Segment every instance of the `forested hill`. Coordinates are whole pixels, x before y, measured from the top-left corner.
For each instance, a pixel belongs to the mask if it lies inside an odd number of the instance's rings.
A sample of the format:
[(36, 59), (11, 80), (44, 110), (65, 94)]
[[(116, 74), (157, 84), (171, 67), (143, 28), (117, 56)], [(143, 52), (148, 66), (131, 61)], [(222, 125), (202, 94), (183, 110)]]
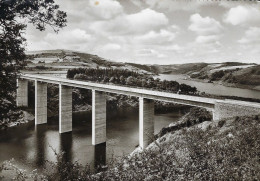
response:
[(187, 77), (194, 80), (222, 84), (228, 86), (236, 87), (253, 89), (260, 90), (260, 65), (255, 64), (235, 62), (225, 62), (223, 63), (192, 63), (176, 65), (145, 65), (133, 64), (129, 63), (130, 65), (158, 74), (183, 74)]
[(116, 61), (107, 60), (96, 55), (74, 51), (68, 50), (46, 50), (42, 51), (27, 52), (27, 63), (26, 70), (63, 70), (67, 71), (68, 69), (77, 68), (101, 68), (117, 69), (133, 71), (135, 72), (149, 74), (186, 74), (189, 78), (209, 82), (215, 82), (226, 85), (239, 87), (246, 88), (251, 88), (260, 90), (260, 65), (254, 64), (248, 64), (236, 62), (212, 63), (192, 63), (182, 64), (160, 65), (154, 65), (118, 62)]

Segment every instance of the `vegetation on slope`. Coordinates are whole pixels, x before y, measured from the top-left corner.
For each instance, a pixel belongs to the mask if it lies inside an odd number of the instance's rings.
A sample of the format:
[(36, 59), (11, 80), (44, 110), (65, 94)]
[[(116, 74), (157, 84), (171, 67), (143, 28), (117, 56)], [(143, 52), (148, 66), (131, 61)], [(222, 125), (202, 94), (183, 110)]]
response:
[(209, 80), (209, 82), (217, 81), (225, 84), (238, 86), (239, 87), (247, 87), (252, 88), (260, 86), (260, 65), (257, 65), (241, 68), (246, 65), (243, 65), (243, 66), (239, 68), (239, 67), (232, 69), (221, 69), (221, 67), (218, 67), (218, 69), (214, 70), (205, 69), (191, 75), (190, 77), (193, 78)]
[(69, 69), (67, 74), (67, 78), (70, 78), (82, 80), (93, 81), (103, 83), (109, 83), (123, 85), (138, 87), (142, 88), (142, 87), (150, 89), (165, 91), (174, 93), (187, 94), (195, 94), (197, 91), (196, 87), (192, 87), (188, 85), (184, 84), (179, 84), (178, 82), (174, 81), (168, 81), (166, 80), (162, 81), (159, 79), (154, 79), (152, 76), (138, 73), (133, 71), (117, 69), (101, 69), (80, 68), (76, 69)]

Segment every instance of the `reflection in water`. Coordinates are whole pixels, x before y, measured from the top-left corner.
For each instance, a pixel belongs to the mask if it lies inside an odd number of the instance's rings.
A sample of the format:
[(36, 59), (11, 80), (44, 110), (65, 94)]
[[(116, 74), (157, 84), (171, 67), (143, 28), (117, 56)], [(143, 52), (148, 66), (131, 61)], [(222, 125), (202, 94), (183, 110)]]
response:
[(60, 134), (60, 152), (63, 152), (63, 160), (67, 162), (73, 161), (72, 160), (72, 145), (73, 147), (72, 142), (73, 144), (72, 139), (72, 132), (68, 132), (70, 133), (66, 133)]
[(95, 147), (94, 150), (95, 150), (94, 155), (94, 164), (95, 170), (96, 168), (98, 172), (100, 168), (100, 167), (106, 164), (106, 143), (107, 142), (103, 143), (93, 146)]
[[(73, 130), (71, 133), (59, 134), (59, 122), (58, 117), (53, 119), (48, 119), (48, 124), (34, 126), (34, 122), (30, 122), (26, 124), (0, 132), (0, 163), (4, 161), (13, 158), (16, 160), (16, 164), (21, 168), (26, 169), (31, 171), (36, 168), (40, 171), (44, 166), (46, 160), (55, 162), (56, 158), (54, 150), (58, 153), (65, 152), (63, 156), (66, 161), (76, 162), (76, 161), (84, 166), (88, 164), (92, 170), (97, 169), (99, 164), (104, 165), (106, 161), (113, 157), (119, 157), (131, 153), (138, 144), (139, 135), (138, 110), (134, 109), (124, 109), (120, 110), (107, 112), (107, 143), (102, 144), (95, 146), (92, 145), (91, 136), (91, 113), (87, 112), (77, 113), (73, 114)], [(155, 114), (155, 133), (159, 133), (160, 129), (179, 119), (184, 113), (185, 108), (176, 108), (171, 113), (165, 114)]]
[(36, 152), (35, 154), (36, 158), (35, 162), (38, 168), (43, 166), (46, 159), (45, 157), (46, 155), (45, 151), (47, 146), (46, 144), (45, 135), (47, 127), (47, 124), (43, 124), (41, 125), (36, 125), (35, 128), (35, 140)]

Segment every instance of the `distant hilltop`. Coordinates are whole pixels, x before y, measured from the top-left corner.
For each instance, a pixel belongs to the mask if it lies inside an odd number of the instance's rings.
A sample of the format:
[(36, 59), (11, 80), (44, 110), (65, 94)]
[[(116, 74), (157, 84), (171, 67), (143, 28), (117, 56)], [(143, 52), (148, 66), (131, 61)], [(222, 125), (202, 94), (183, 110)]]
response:
[(208, 82), (213, 82), (230, 86), (260, 90), (260, 65), (251, 63), (230, 62), (216, 63), (197, 63), (175, 64), (165, 65), (128, 63), (124, 62), (118, 62), (105, 59), (96, 55), (85, 53), (69, 50), (58, 49), (56, 50), (51, 50), (31, 51), (27, 52), (27, 65), (33, 69), (34, 67), (38, 67), (42, 69), (63, 70), (67, 70), (71, 68), (102, 68), (125, 69), (132, 71), (135, 71), (139, 73), (154, 74), (183, 74), (187, 75), (190, 79)]

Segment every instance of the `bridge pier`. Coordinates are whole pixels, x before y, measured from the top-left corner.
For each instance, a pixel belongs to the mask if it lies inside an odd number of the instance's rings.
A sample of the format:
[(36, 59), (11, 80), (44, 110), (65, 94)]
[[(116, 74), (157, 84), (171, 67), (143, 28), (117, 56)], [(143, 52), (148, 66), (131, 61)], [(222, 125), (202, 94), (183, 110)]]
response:
[(17, 96), (16, 103), (18, 107), (23, 107), (21, 106), (27, 107), (28, 105), (28, 80), (24, 79), (17, 79)]
[(47, 122), (47, 83), (40, 82), (36, 80), (35, 81), (35, 125), (40, 124), (48, 123)]
[(153, 140), (154, 134), (154, 101), (140, 97), (139, 100), (139, 146), (143, 149), (147, 147)]
[(72, 130), (72, 89), (71, 87), (59, 84), (59, 133), (71, 132)]
[(100, 144), (106, 142), (106, 95), (104, 92), (100, 92), (95, 90), (92, 90), (92, 144), (95, 145)]

